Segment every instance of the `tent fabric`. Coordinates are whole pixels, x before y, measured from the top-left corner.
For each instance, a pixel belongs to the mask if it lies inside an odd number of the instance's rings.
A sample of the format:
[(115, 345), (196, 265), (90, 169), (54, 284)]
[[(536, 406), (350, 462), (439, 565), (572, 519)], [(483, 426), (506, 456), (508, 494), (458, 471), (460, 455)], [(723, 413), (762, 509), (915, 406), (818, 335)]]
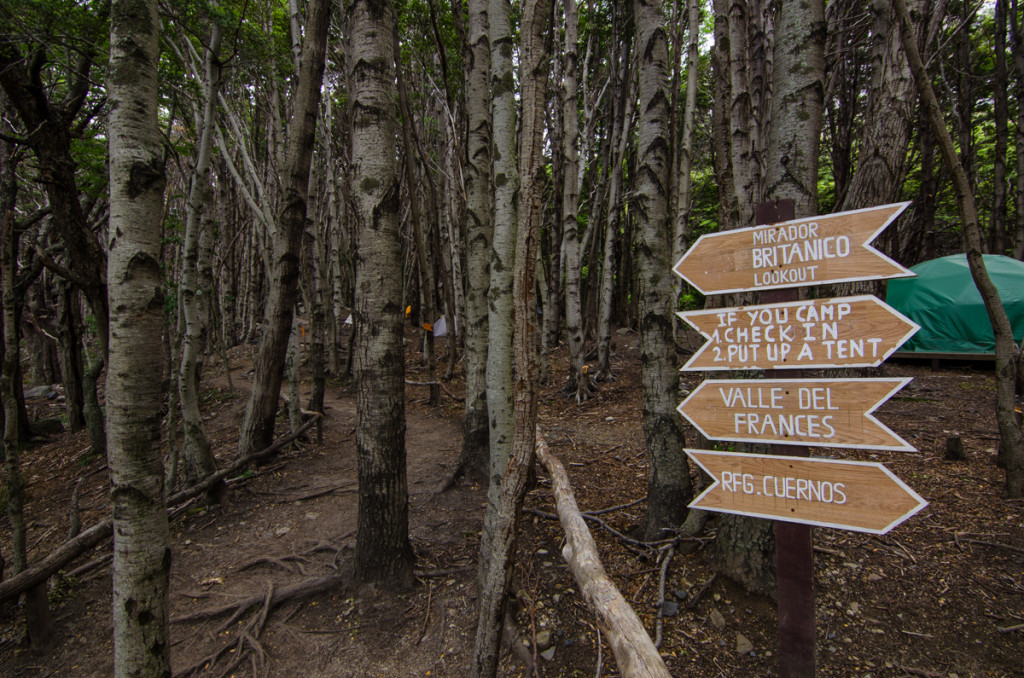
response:
[[(974, 353), (994, 353), (994, 335), (984, 304), (971, 276), (965, 254), (957, 254), (924, 262), (909, 269), (918, 277), (889, 280), (886, 302), (922, 327), (900, 350), (909, 352)], [(983, 255), (984, 261), (989, 274), (997, 288), (1012, 325), (1015, 341), (1020, 342), (1024, 336), (1024, 262), (1000, 255)]]

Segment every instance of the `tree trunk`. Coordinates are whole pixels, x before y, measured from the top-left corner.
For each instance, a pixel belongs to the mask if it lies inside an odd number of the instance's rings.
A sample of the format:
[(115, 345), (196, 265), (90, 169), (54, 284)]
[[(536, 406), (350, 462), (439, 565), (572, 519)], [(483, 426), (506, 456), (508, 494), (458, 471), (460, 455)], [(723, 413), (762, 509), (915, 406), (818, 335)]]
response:
[(1015, 129), (1016, 169), (1015, 214), (1014, 234), (1012, 239), (1013, 255), (1017, 260), (1024, 260), (1024, 104), (1024, 33), (1024, 20), (1016, 0), (1011, 0), (1010, 13), (1011, 52), (1014, 65), (1015, 98), (1017, 103), (1017, 113)]
[(993, 164), (993, 193), (988, 242), (988, 251), (994, 254), (1005, 255), (1008, 249), (1007, 234), (1007, 188), (1006, 165), (1008, 142), (1008, 89), (1006, 47), (1007, 25), (1007, 0), (997, 0), (995, 5), (994, 26), (994, 48), (995, 70), (992, 86), (994, 105), (993, 113), (995, 129)]
[(996, 413), (1000, 436), (1000, 457), (1006, 467), (1006, 491), (1010, 498), (1024, 497), (1024, 436), (1014, 410), (1014, 394), (1019, 364), (1019, 349), (1013, 339), (1012, 328), (995, 286), (987, 274), (982, 254), (982, 238), (974, 196), (964, 167), (958, 159), (950, 136), (919, 52), (915, 29), (905, 0), (895, 0), (894, 4), (901, 24), (904, 48), (908, 57), (921, 102), (939, 146), (945, 166), (952, 176), (960, 210), (963, 243), (972, 276), (983, 300), (994, 331), (995, 343)]
[(356, 577), (366, 581), (387, 581), (403, 585), (411, 583), (413, 555), (408, 536), (408, 495), (406, 473), (404, 377), (401, 294), (401, 246), (399, 228), (399, 183), (393, 150), (396, 142), (395, 69), (392, 34), (395, 17), (391, 2), (356, 0), (350, 6), (352, 126), (351, 194), (357, 207), (356, 246), (356, 296), (353, 317), (356, 332), (354, 350), (357, 416), (356, 441), (358, 458), (359, 496), (356, 554)]
[(170, 556), (163, 469), (160, 454), (162, 387), (162, 371), (153, 372), (154, 346), (160, 345), (163, 319), (163, 301), (160, 263), (162, 206), (165, 183), (163, 149), (157, 118), (157, 73), (160, 25), (156, 0), (146, 2), (115, 0), (111, 12), (111, 48), (107, 87), (110, 106), (110, 213), (108, 274), (111, 317), (110, 347), (106, 394), (114, 541), (113, 588), (114, 676), (170, 675), (168, 612)]
[(519, 167), (520, 205), (515, 242), (513, 347), (515, 359), (514, 394), (514, 429), (511, 453), (501, 479), (499, 499), (496, 505), (489, 504), (487, 524), (491, 526), (490, 552), (483, 575), (479, 598), (478, 621), (470, 677), (496, 676), (507, 598), (511, 583), (520, 515), (535, 454), (538, 374), (539, 370), (536, 276), (543, 208), (544, 164), (542, 150), (545, 87), (548, 64), (543, 37), (550, 11), (545, 0), (524, 3), (521, 30), (520, 75), (522, 110), (522, 143)]
[[(186, 220), (179, 291), (184, 320), (183, 340), (178, 380), (184, 432), (184, 451), (187, 481), (193, 484), (217, 471), (217, 467), (204, 427), (199, 407), (199, 366), (204, 346), (206, 323), (200, 312), (200, 297), (209, 294), (209, 290), (202, 287), (199, 280), (200, 232), (204, 225), (204, 212), (208, 209), (212, 194), (210, 171), (213, 130), (215, 123), (215, 106), (221, 82), (219, 55), (222, 35), (222, 27), (213, 19), (210, 38), (205, 54), (205, 72), (202, 85), (203, 107), (196, 117), (198, 141), (186, 211)], [(221, 490), (210, 498), (218, 499)]]
[(512, 58), (513, 46), (509, 0), (490, 0), (488, 7), (489, 30), (492, 134), (493, 233), (488, 294), (488, 346), (486, 372), (486, 392), (489, 428), (490, 461), (487, 506), (481, 540), (478, 584), (482, 587), (491, 551), (490, 544), (495, 527), (489, 517), (497, 514), (503, 476), (509, 464), (513, 434), (512, 350), (513, 332), (512, 292), (519, 179), (516, 141), (517, 121)]
[(680, 525), (685, 517), (686, 506), (692, 498), (689, 470), (683, 450), (685, 443), (680, 416), (676, 410), (679, 396), (673, 325), (673, 220), (668, 212), (671, 158), (669, 140), (670, 113), (668, 47), (664, 16), (659, 3), (634, 0), (633, 9), (639, 67), (638, 169), (635, 187), (635, 210), (637, 215), (636, 262), (640, 290), (639, 309), (643, 424), (648, 462), (648, 498), (643, 530), (645, 540), (654, 540), (662, 537), (662, 530)]
[(569, 348), (570, 364), (566, 391), (575, 395), (577, 403), (588, 399), (592, 391), (591, 377), (584, 371), (584, 333), (580, 288), (581, 264), (578, 223), (578, 209), (580, 186), (578, 148), (577, 60), (578, 22), (576, 0), (564, 0), (565, 14), (565, 28), (563, 102), (563, 126), (562, 153), (564, 158), (562, 203), (561, 207), (562, 239), (565, 255), (565, 304), (566, 334)]
[[(600, 271), (600, 291), (598, 297), (597, 346), (597, 381), (612, 379), (610, 360), (611, 342), (611, 326), (613, 310), (615, 249), (621, 225), (621, 215), (620, 196), (624, 164), (632, 129), (634, 86), (634, 80), (630, 63), (631, 57), (630, 40), (622, 40), (620, 53), (618, 57), (619, 72), (617, 83), (620, 97), (617, 104), (609, 148), (608, 191), (605, 213), (605, 233)], [(625, 271), (619, 271), (621, 277)]]
[(298, 294), (300, 252), (307, 211), (308, 184), (325, 62), (326, 42), (330, 19), (331, 2), (327, 0), (312, 0), (308, 8), (297, 87), (292, 99), (294, 103), (288, 135), (283, 172), (282, 208), (274, 232), (270, 262), (271, 275), (263, 331), (256, 358), (252, 389), (243, 418), (238, 447), (238, 456), (243, 456), (267, 446), (272, 442), (286, 352), (292, 324), (293, 311)]
[(491, 179), (491, 117), (488, 105), (489, 97), (488, 78), (490, 69), (489, 28), (486, 0), (469, 0), (468, 32), (469, 40), (466, 63), (466, 105), (468, 120), (465, 169), (466, 203), (465, 253), (466, 261), (466, 321), (462, 329), (465, 346), (464, 366), (466, 393), (462, 446), (459, 467), (471, 480), (482, 481), (488, 479), (489, 447), (489, 429), (487, 403), (488, 309), (489, 265), (494, 227), (492, 214)]

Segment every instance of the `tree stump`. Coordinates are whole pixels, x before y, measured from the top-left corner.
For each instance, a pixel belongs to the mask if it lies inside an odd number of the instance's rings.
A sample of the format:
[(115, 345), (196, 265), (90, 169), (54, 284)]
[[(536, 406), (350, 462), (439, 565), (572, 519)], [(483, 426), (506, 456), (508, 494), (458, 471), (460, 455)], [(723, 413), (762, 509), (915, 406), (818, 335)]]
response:
[(958, 434), (951, 434), (946, 437), (945, 458), (951, 461), (959, 461), (966, 459), (962, 437)]

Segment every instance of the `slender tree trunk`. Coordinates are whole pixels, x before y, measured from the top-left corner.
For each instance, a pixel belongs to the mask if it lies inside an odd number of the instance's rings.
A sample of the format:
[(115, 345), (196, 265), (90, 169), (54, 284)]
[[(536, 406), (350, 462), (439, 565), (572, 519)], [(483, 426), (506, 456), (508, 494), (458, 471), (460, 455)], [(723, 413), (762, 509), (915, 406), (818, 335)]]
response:
[[(415, 169), (416, 160), (414, 154), (418, 144), (413, 142), (412, 123), (404, 74), (401, 62), (397, 22), (393, 27), (393, 39), (400, 110), (402, 122), (402, 136), (405, 149), (404, 165), (419, 274), (422, 303), (423, 329), (424, 360), (427, 370), (427, 380), (431, 383), (429, 403), (432, 407), (440, 406), (440, 390), (437, 384), (434, 351), (434, 337), (433, 324), (437, 317), (435, 303), (437, 288), (433, 263), (430, 256), (430, 230), (425, 231), (420, 209)], [(437, 215), (435, 199), (432, 212), (432, 222)]]
[(110, 106), (110, 213), (108, 274), (111, 315), (110, 356), (106, 393), (114, 541), (113, 584), (114, 676), (170, 676), (168, 601), (170, 556), (163, 469), (160, 455), (162, 386), (162, 370), (153, 372), (153, 348), (161, 343), (163, 304), (160, 262), (164, 171), (163, 148), (157, 120), (157, 80), (159, 19), (156, 1), (115, 0), (111, 13), (111, 49), (107, 89)]
[(238, 447), (238, 457), (245, 456), (272, 444), (274, 427), (292, 318), (298, 291), (300, 251), (307, 210), (308, 185), (325, 61), (326, 43), (332, 3), (328, 0), (311, 0), (308, 8), (297, 87), (293, 99), (294, 105), (288, 131), (287, 147), (282, 175), (284, 181), (281, 212), (274, 233), (270, 265), (271, 275), (263, 333), (256, 358), (252, 389), (243, 418)]
[(988, 251), (994, 254), (1003, 255), (1008, 250), (1007, 233), (1007, 188), (1006, 163), (1008, 144), (1008, 90), (1006, 46), (1007, 26), (1007, 0), (997, 0), (995, 7), (994, 24), (994, 48), (995, 70), (992, 88), (994, 101), (995, 145), (992, 161), (993, 165), (993, 193), (988, 242)]
[[(216, 472), (217, 467), (205, 429), (199, 407), (199, 368), (205, 335), (206, 322), (200, 311), (200, 297), (209, 293), (200, 285), (200, 232), (204, 225), (204, 212), (209, 209), (212, 193), (210, 173), (212, 142), (217, 97), (221, 82), (219, 54), (222, 36), (222, 27), (214, 19), (205, 55), (205, 71), (202, 84), (203, 106), (197, 118), (198, 143), (186, 210), (186, 220), (179, 293), (185, 322), (178, 380), (184, 435), (183, 451), (186, 464), (187, 482), (194, 484)], [(215, 492), (208, 493), (211, 498), (218, 499), (224, 490), (223, 485)]]
[(512, 54), (514, 45), (510, 18), (511, 6), (509, 0), (490, 0), (488, 7), (489, 30), (492, 134), (493, 233), (488, 296), (488, 346), (486, 372), (486, 387), (490, 450), (488, 504), (481, 539), (479, 582), (482, 587), (491, 551), (490, 544), (495, 527), (489, 517), (497, 514), (503, 476), (508, 466), (513, 438), (512, 344), (513, 338), (513, 279), (512, 275), (515, 257), (515, 237), (519, 183), (516, 138), (517, 123)]
[(1014, 67), (1015, 97), (1017, 104), (1015, 132), (1016, 166), (1015, 219), (1012, 240), (1013, 256), (1019, 260), (1024, 260), (1024, 102), (1024, 51), (1024, 18), (1016, 0), (1010, 0), (1010, 21), (1011, 51)]
[(1006, 491), (1010, 498), (1024, 497), (1024, 436), (1014, 410), (1014, 394), (1019, 364), (1019, 349), (1013, 339), (1012, 328), (998, 293), (985, 268), (982, 252), (982, 239), (977, 210), (967, 174), (957, 155), (919, 52), (915, 28), (905, 0), (895, 0), (894, 4), (901, 26), (904, 45), (921, 102), (939, 146), (945, 166), (952, 176), (960, 210), (963, 243), (972, 276), (984, 302), (995, 335), (996, 413), (1000, 436), (1000, 457), (1006, 467)]
[(636, 262), (640, 290), (639, 307), (643, 423), (648, 460), (647, 507), (643, 531), (645, 540), (660, 539), (662, 530), (682, 524), (692, 493), (688, 464), (682, 451), (685, 445), (680, 416), (676, 410), (679, 398), (679, 381), (673, 331), (673, 220), (668, 212), (671, 158), (669, 140), (670, 109), (668, 55), (668, 41), (662, 8), (658, 1), (633, 0), (633, 10), (637, 51), (640, 56), (638, 78), (641, 115), (638, 124), (638, 171), (635, 184), (637, 217)]
[[(613, 312), (614, 292), (615, 250), (621, 226), (621, 216), (620, 195), (624, 164), (631, 134), (634, 104), (633, 74), (629, 65), (631, 57), (628, 40), (623, 40), (619, 57), (619, 76), (617, 81), (622, 93), (618, 102), (610, 145), (608, 192), (605, 214), (605, 233), (600, 271), (600, 291), (598, 297), (597, 346), (598, 350), (596, 380), (601, 381), (612, 379), (610, 360), (611, 342), (611, 325)], [(619, 271), (621, 277), (625, 271)]]
[(529, 475), (535, 459), (537, 392), (539, 371), (536, 275), (543, 208), (544, 164), (542, 150), (544, 95), (548, 65), (544, 47), (544, 31), (550, 11), (545, 0), (524, 3), (521, 30), (520, 75), (522, 110), (522, 142), (519, 168), (520, 206), (515, 245), (514, 285), (515, 329), (513, 337), (515, 364), (514, 428), (512, 450), (502, 477), (497, 505), (488, 505), (488, 510), (497, 512), (488, 522), (492, 527), (491, 552), (483, 575), (479, 598), (478, 621), (470, 677), (496, 676), (506, 604), (511, 583), (519, 520)]
[(408, 536), (408, 495), (406, 474), (404, 376), (400, 265), (402, 260), (399, 227), (399, 184), (394, 152), (396, 138), (394, 26), (395, 16), (390, 1), (355, 0), (349, 7), (351, 21), (352, 137), (351, 193), (357, 207), (356, 248), (357, 253), (356, 292), (353, 320), (356, 330), (354, 352), (357, 416), (356, 439), (359, 471), (359, 502), (356, 553), (356, 576), (363, 580), (411, 584), (413, 555)]
[(463, 473), (473, 480), (482, 481), (488, 479), (489, 441), (487, 382), (488, 344), (488, 293), (490, 273), (489, 268), (494, 227), (492, 212), (491, 177), (491, 121), (488, 80), (490, 67), (488, 0), (469, 0), (468, 32), (469, 40), (466, 63), (466, 107), (468, 119), (467, 157), (465, 163), (466, 205), (465, 253), (466, 259), (466, 321), (462, 329), (465, 345), (465, 365), (466, 393), (462, 447), (459, 465)]
[(578, 150), (577, 59), (578, 25), (576, 0), (564, 0), (565, 14), (565, 28), (563, 102), (563, 139), (564, 175), (561, 214), (565, 263), (565, 300), (566, 334), (569, 346), (570, 364), (566, 390), (575, 395), (577, 402), (585, 400), (591, 395), (592, 385), (590, 376), (584, 372), (584, 331), (582, 314), (580, 280), (581, 270), (578, 219), (578, 209), (580, 185), (578, 175)]
[[(679, 147), (678, 162), (676, 173), (676, 193), (672, 259), (673, 264), (681, 258), (688, 247), (690, 214), (692, 210), (692, 178), (691, 174), (694, 139), (694, 124), (699, 63), (700, 15), (700, 0), (687, 0), (689, 34), (686, 64), (687, 79), (685, 99), (683, 109), (683, 124), (678, 143)], [(673, 299), (678, 303), (682, 282), (677, 276), (673, 276)], [(674, 328), (677, 316), (672, 313)]]

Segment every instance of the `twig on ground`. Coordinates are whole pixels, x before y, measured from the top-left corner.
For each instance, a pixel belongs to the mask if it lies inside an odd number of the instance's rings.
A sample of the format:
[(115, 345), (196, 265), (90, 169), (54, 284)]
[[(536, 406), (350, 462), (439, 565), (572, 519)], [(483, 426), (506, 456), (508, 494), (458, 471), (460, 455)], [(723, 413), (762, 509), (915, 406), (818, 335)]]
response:
[(673, 545), (669, 545), (663, 549), (663, 558), (660, 570), (659, 581), (658, 610), (655, 642), (654, 640), (655, 647), (660, 649), (663, 637), (664, 608), (665, 604), (665, 593), (667, 572), (675, 551)]
[(405, 380), (405, 384), (416, 386), (438, 386), (444, 393), (457, 402), (464, 402), (466, 398), (457, 396), (447, 389), (443, 383), (438, 381), (430, 381), (424, 382)]
[(703, 584), (692, 593), (688, 599), (686, 605), (687, 610), (695, 608), (701, 599), (711, 587), (717, 577), (717, 573), (715, 573)]

